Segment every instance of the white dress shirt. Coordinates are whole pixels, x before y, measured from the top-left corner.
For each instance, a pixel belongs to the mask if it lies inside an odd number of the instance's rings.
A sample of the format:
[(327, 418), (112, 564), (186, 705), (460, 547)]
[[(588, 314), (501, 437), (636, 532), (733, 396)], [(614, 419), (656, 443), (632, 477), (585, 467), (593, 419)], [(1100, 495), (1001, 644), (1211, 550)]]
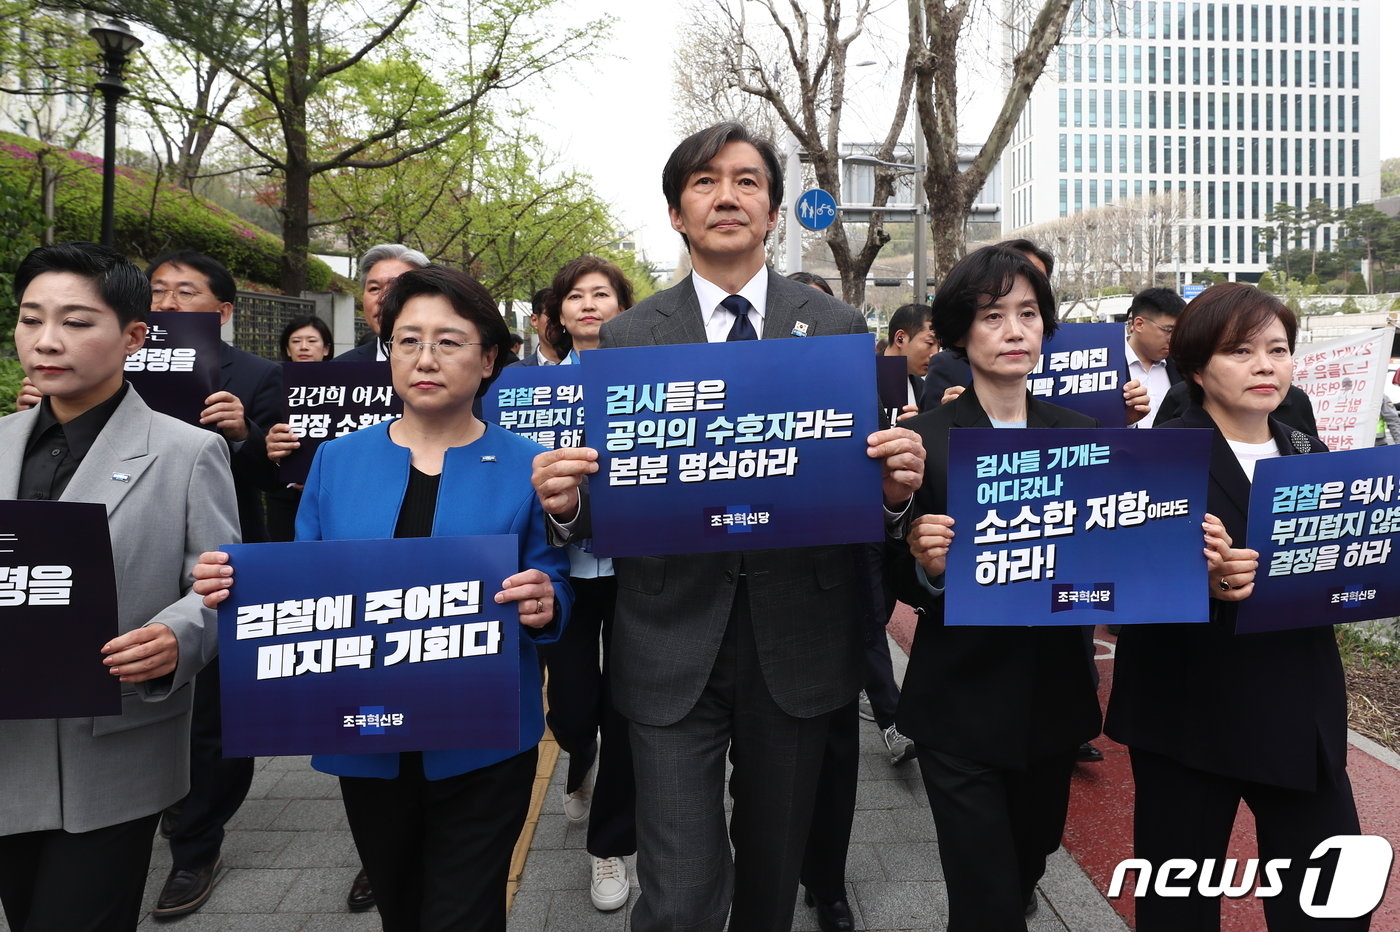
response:
[[(731, 294), (692, 271), (692, 281), (705, 326), (708, 342), (726, 342), (736, 316), (720, 303)], [(747, 316), (759, 338), (763, 338), (763, 323), (766, 312), (768, 270), (766, 265), (761, 267), (752, 279), (739, 290), (738, 294), (747, 299), (753, 308)]]
[(1125, 355), (1127, 362), (1127, 373), (1129, 381), (1137, 380), (1146, 387), (1149, 395), (1150, 407), (1146, 416), (1132, 426), (1143, 429), (1151, 428), (1156, 415), (1164, 398), (1171, 386), (1164, 359), (1146, 368), (1125, 336)]

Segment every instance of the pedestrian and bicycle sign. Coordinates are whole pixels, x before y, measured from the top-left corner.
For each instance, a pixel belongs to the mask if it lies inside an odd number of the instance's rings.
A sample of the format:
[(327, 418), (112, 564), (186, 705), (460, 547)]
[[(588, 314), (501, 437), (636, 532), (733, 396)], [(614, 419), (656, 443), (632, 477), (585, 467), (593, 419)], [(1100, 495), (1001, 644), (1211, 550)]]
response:
[(837, 209), (836, 202), (831, 194), (821, 189), (810, 189), (800, 196), (795, 206), (798, 221), (804, 227), (813, 231), (823, 231), (835, 221)]

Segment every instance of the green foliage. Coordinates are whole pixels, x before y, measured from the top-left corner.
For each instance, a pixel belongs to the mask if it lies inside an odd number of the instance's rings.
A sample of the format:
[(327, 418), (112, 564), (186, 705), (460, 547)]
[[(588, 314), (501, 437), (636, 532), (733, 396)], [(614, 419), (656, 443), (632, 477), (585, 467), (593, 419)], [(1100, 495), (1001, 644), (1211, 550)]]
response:
[(1367, 288), (1364, 276), (1359, 272), (1353, 272), (1348, 281), (1345, 293), (1349, 295), (1358, 295), (1367, 293)]
[(1265, 271), (1262, 275), (1258, 283), (1258, 288), (1263, 291), (1270, 293), (1276, 293), (1279, 289), (1278, 284), (1270, 271)]
[(29, 251), (41, 244), (43, 217), (35, 202), (22, 190), (0, 176), (0, 349), (9, 347), (14, 333), (18, 303), (14, 294), (13, 274), (18, 264)]
[(1315, 293), (1320, 285), (1320, 280), (1318, 275), (1314, 272), (1310, 272), (1305, 278), (1303, 283), (1305, 289), (1310, 289), (1309, 293)]
[(1400, 158), (1390, 158), (1382, 160), (1380, 164), (1381, 176), (1381, 183), (1380, 196), (1385, 197), (1400, 195)]
[(23, 370), (18, 360), (0, 355), (0, 417), (15, 412), (15, 400), (19, 392), (23, 376)]
[[(275, 288), (280, 279), (281, 240), (227, 211), (161, 179), (158, 175), (125, 166), (117, 167), (115, 210), (116, 245), (125, 252), (149, 259), (172, 249), (185, 248), (207, 253), (225, 264), (236, 277)], [(99, 239), (101, 215), (102, 159), (79, 151), (54, 148), (14, 134), (0, 133), (0, 180), (18, 189), (32, 204), (38, 201), (41, 162), (46, 162), (61, 171), (55, 198), (55, 236), (58, 241)], [(331, 282), (331, 269), (321, 261), (311, 259), (307, 286), (312, 290), (325, 290)]]

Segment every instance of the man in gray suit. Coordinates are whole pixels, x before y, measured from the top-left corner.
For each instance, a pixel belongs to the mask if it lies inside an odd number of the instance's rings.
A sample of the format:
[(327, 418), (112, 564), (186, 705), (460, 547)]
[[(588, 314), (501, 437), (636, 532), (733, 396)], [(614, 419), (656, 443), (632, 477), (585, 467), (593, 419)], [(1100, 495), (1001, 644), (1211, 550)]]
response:
[(202, 551), (239, 539), (227, 448), (220, 436), (151, 411), (123, 380), (123, 362), (144, 343), (151, 291), (144, 275), (113, 249), (80, 242), (36, 249), (21, 264), (15, 279), (20, 305), (14, 341), (26, 374), (45, 397), (31, 409), (0, 419), (0, 498), (100, 502), (107, 511), (118, 592), (117, 635), (93, 658), (122, 682), (122, 713), (105, 717), (0, 721), (0, 897), (11, 928), (31, 932), (83, 929), (123, 930), (136, 928), (156, 823), (163, 808), (184, 795), (187, 785), (192, 678), (215, 651), (214, 619), (190, 590), (190, 570)]
[[(635, 932), (722, 929), (728, 914), (731, 929), (787, 931), (791, 926), (797, 881), (830, 714), (854, 701), (861, 682), (862, 650), (855, 547), (841, 546), (616, 559), (618, 594), (614, 629), (613, 694), (620, 712), (630, 720), (637, 784), (638, 863), (642, 892), (631, 918)], [(603, 325), (603, 348), (868, 332), (856, 309), (766, 269), (764, 244), (782, 201), (782, 167), (772, 144), (726, 122), (695, 134), (676, 147), (662, 175), (671, 221), (690, 249), (694, 275)], [(560, 539), (587, 536), (589, 518), (580, 480), (597, 469), (595, 450), (581, 448), (550, 451), (535, 459), (535, 487)], [(868, 454), (882, 461), (887, 524), (900, 534), (904, 509), (922, 479), (923, 448), (908, 429), (894, 428), (868, 437)], [(726, 753), (732, 761), (734, 809), (727, 836), (723, 803)]]

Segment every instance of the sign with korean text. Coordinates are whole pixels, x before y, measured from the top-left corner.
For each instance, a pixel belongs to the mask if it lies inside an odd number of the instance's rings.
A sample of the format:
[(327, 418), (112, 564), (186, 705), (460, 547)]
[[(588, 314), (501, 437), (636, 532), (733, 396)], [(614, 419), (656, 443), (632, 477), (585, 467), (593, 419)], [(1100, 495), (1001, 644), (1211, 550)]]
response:
[(356, 361), (330, 361), (317, 363), (283, 363), (283, 376), (286, 398), (284, 407), (286, 422), (302, 444), (281, 462), (280, 480), (289, 483), (302, 483), (307, 478), (316, 449), (322, 442), (401, 416), (402, 402), (392, 389), (389, 367), (381, 363)]
[(599, 451), (599, 470), (589, 480), (594, 548), (599, 555), (619, 556), (759, 549), (882, 540), (880, 465), (866, 455), (866, 438), (876, 429), (877, 407), (871, 338), (865, 334), (821, 337), (596, 350), (584, 355), (581, 365), (590, 445)]
[(5, 647), (0, 653), (0, 719), (83, 717), (119, 714), (121, 685), (102, 662), (101, 647), (118, 634), (117, 598), (106, 510), (102, 504), (46, 501), (0, 501), (0, 620)]
[(1307, 393), (1312, 404), (1320, 438), (1332, 452), (1368, 448), (1374, 445), (1383, 396), (1387, 364), (1394, 333), (1393, 328), (1383, 328), (1348, 337), (1297, 347), (1293, 360), (1293, 382)]
[(1248, 534), (1244, 545), (1261, 553), (1254, 589), (1250, 597), (1240, 602), (1236, 625), (1237, 632), (1268, 631), (1400, 616), (1400, 495), (1397, 491), (1397, 476), (1400, 472), (1400, 446), (1383, 447), (1317, 455), (1290, 455), (1257, 462), (1250, 497)]
[(1126, 380), (1125, 340), (1123, 325), (1115, 323), (1066, 323), (1060, 325), (1053, 337), (1043, 342), (1040, 360), (1028, 379), (1031, 394), (1095, 418), (1104, 427), (1124, 427), (1126, 420), (1122, 391)]
[(483, 419), (536, 442), (548, 449), (583, 446), (584, 409), (582, 404), (581, 365), (547, 366), (513, 366), (505, 368), (487, 391), (483, 399)]
[(520, 700), (517, 605), (493, 602), (502, 581), (518, 570), (517, 540), (513, 535), (233, 545), (227, 548), (236, 577), (231, 596), (219, 608), (224, 753), (229, 757), (319, 753), (371, 753), (416, 750), (514, 747), (518, 740)]
[(215, 391), (219, 383), (221, 360), (219, 314), (209, 312), (152, 311), (147, 318), (148, 331), (143, 347), (127, 357), (124, 365), (125, 375), (145, 403), (152, 409), (197, 426), (207, 398)]
[(949, 432), (948, 509), (956, 524), (946, 570), (946, 625), (1079, 625), (1208, 621), (1202, 534), (1211, 437), (1209, 430), (1131, 431), (1108, 429), (956, 429)]

